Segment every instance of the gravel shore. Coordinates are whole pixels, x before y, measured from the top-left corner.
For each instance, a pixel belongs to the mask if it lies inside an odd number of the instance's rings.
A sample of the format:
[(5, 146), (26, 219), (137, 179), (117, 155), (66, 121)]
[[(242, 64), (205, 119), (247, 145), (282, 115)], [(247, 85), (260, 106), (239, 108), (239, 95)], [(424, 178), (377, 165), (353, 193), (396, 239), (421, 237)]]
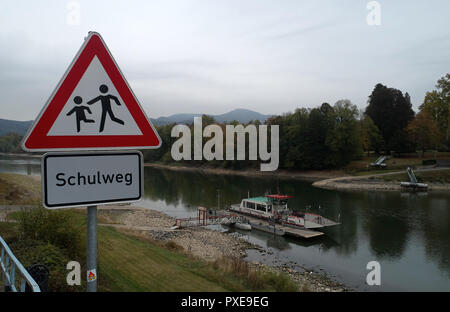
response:
[[(202, 227), (198, 227), (175, 229), (171, 229), (175, 224), (175, 219), (161, 212), (149, 209), (137, 207), (114, 205), (109, 206), (100, 206), (98, 211), (99, 215), (99, 225), (106, 226), (112, 226), (120, 229), (137, 231), (154, 240), (165, 242), (172, 242), (182, 247), (185, 252), (195, 257), (208, 261), (213, 261), (225, 257), (230, 257), (243, 259), (246, 255), (246, 250), (251, 249), (255, 249), (264, 252), (263, 248), (251, 244), (242, 238), (242, 236), (236, 233), (219, 232)], [(335, 292), (350, 291), (351, 289), (342, 284), (332, 280), (322, 273), (312, 271), (305, 269), (300, 270), (293, 266), (270, 266), (257, 262), (249, 263), (261, 270), (266, 270), (276, 272), (284, 272), (299, 286), (300, 291), (331, 292)]]
[(350, 190), (359, 190), (392, 191), (396, 191), (401, 190), (400, 184), (395, 182), (390, 182), (381, 180), (373, 179), (369, 177), (343, 177), (337, 178), (323, 180), (315, 182), (312, 185), (316, 187), (327, 189)]
[[(326, 179), (314, 182), (312, 185), (319, 188), (343, 190), (362, 190), (385, 191), (398, 191), (403, 189), (398, 181), (389, 181), (383, 180), (382, 176), (396, 175), (400, 173), (405, 173), (400, 171), (401, 172), (393, 172), (382, 174), (378, 174), (363, 176), (350, 176)], [(428, 183), (428, 190), (445, 191), (450, 191), (450, 185), (445, 183)], [(416, 172), (427, 172), (445, 170), (449, 170), (446, 168), (428, 168), (416, 170)]]

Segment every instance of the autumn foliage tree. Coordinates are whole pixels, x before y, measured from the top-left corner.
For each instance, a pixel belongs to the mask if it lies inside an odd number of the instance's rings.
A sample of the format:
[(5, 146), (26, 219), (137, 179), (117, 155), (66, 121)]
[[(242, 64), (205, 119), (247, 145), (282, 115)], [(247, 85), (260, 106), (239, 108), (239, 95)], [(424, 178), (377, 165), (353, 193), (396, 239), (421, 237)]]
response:
[(447, 75), (438, 80), (435, 90), (426, 93), (423, 104), (418, 108), (422, 111), (426, 111), (429, 115), (436, 123), (441, 133), (442, 143), (448, 146), (446, 147), (450, 149), (450, 74), (445, 74)]
[(407, 131), (411, 141), (415, 143), (417, 149), (421, 150), (423, 155), (426, 149), (435, 149), (439, 143), (441, 136), (440, 130), (436, 123), (426, 111), (422, 111), (417, 114), (414, 120), (410, 122), (407, 128)]
[(365, 114), (360, 121), (360, 130), (361, 142), (363, 150), (366, 151), (368, 156), (370, 151), (372, 150), (378, 153), (382, 147), (384, 143), (384, 141), (378, 128), (370, 117)]

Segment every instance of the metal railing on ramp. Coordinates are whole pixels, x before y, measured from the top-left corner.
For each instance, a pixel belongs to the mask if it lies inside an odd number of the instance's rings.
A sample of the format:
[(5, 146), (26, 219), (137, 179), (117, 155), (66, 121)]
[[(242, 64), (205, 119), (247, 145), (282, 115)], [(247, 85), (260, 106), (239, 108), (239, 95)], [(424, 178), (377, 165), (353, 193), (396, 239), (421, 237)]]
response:
[[(36, 282), (33, 278), (18, 260), (14, 255), (6, 243), (0, 235), (0, 243), (1, 247), (0, 260), (1, 272), (5, 281), (5, 291), (19, 292), (25, 292), (26, 287), (27, 283), (32, 292), (41, 292), (40, 288)], [(19, 289), (16, 285), (16, 274), (21, 276)]]

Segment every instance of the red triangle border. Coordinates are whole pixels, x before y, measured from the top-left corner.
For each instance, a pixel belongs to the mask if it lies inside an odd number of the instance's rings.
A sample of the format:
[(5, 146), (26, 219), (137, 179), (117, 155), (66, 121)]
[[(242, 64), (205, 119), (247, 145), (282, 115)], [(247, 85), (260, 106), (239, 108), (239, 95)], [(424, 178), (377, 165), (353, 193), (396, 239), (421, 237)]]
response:
[[(100, 35), (95, 32), (90, 32), (83, 45), (58, 86), (25, 137), (22, 144), (23, 149), (27, 151), (85, 150), (136, 149), (160, 148), (161, 139), (142, 109)], [(95, 55), (97, 56), (130, 113), (143, 135), (110, 135), (46, 136), (90, 64)]]

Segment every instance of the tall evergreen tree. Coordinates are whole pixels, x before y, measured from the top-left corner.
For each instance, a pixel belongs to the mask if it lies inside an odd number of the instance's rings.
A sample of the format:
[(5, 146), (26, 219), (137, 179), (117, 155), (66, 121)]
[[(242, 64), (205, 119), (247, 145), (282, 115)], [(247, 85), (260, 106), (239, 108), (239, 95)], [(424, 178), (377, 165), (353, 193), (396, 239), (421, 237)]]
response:
[(379, 83), (375, 87), (372, 93), (369, 97), (368, 105), (365, 112), (373, 121), (379, 129), (386, 144), (385, 147), (386, 151), (391, 150), (403, 151), (408, 146), (407, 135), (405, 129), (410, 121), (414, 118), (414, 113), (408, 92), (404, 95), (399, 89), (389, 88)]

